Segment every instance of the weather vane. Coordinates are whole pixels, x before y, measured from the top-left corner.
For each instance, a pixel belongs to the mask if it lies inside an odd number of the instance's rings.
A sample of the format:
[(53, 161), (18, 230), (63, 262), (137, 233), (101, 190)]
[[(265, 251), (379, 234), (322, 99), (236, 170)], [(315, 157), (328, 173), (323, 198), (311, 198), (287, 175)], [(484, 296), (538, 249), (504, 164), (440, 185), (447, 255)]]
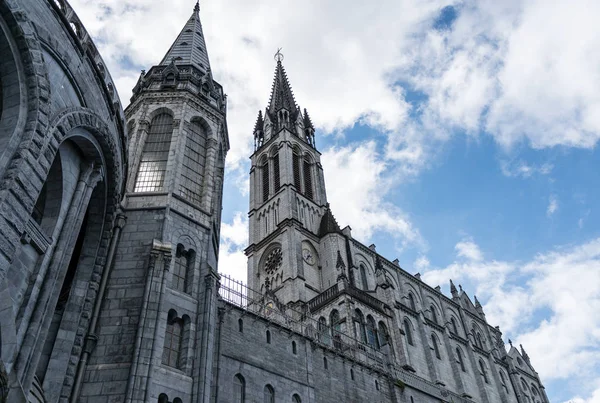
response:
[(274, 54), (274, 59), (278, 62), (279, 62), (283, 61), (284, 57), (284, 56), (281, 52), (282, 48), (278, 48), (278, 49), (275, 55)]

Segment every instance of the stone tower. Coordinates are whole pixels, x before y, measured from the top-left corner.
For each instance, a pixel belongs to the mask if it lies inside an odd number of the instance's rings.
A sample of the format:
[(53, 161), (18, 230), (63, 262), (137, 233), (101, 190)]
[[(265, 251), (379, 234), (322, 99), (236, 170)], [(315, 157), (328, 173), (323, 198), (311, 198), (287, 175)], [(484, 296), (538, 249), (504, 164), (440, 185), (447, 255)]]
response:
[(250, 244), (247, 250), (248, 261), (249, 285), (252, 289), (264, 291), (266, 287), (275, 292), (280, 302), (285, 303), (304, 302), (316, 295), (322, 287), (321, 264), (315, 258), (317, 254), (314, 247), (307, 240), (317, 237), (320, 221), (327, 204), (320, 154), (315, 145), (314, 128), (305, 108), (303, 112), (295, 101), (292, 90), (282, 63), (282, 57), (278, 52), (274, 79), (269, 103), (264, 114), (260, 111), (254, 130), (254, 152), (251, 157), (249, 231)]
[[(107, 288), (107, 299), (101, 312), (96, 349), (89, 359), (79, 401), (84, 402), (100, 393), (115, 401), (131, 402), (164, 401), (206, 402), (209, 398), (213, 351), (216, 287), (220, 222), (225, 155), (229, 147), (226, 119), (226, 97), (221, 86), (213, 79), (197, 3), (190, 18), (160, 63), (140, 75), (125, 115), (130, 136), (128, 152), (129, 170), (122, 210), (127, 218), (116, 252), (114, 267)], [(105, 388), (108, 381), (115, 386), (110, 389)]]

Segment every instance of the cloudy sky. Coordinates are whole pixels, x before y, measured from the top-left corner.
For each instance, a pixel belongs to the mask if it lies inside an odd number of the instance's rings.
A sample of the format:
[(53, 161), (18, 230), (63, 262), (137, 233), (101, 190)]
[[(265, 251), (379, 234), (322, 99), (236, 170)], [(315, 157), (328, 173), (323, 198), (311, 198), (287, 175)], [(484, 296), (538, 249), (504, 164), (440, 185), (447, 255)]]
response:
[[(285, 1), (249, 0), (203, 0), (201, 14), (214, 76), (228, 92), (231, 149), (228, 155), (220, 271), (245, 279), (246, 263), (242, 250), (247, 245), (248, 174), (253, 128), (258, 110), (266, 106), (275, 64), (272, 57), (278, 47), (283, 47), (284, 63), (299, 105), (308, 109), (315, 124), (333, 211), (342, 226), (350, 224), (354, 235), (391, 259), (398, 257), (402, 268), (447, 291), (449, 277), (483, 302), (489, 322), (500, 325), (506, 338), (524, 344), (546, 386), (551, 402), (599, 403), (600, 399), (600, 213), (599, 167), (600, 111), (600, 3), (596, 0), (491, 0), (469, 1), (429, 0), (325, 0)], [(140, 70), (159, 62), (191, 14), (194, 0), (71, 0), (73, 6), (96, 41), (126, 105)]]

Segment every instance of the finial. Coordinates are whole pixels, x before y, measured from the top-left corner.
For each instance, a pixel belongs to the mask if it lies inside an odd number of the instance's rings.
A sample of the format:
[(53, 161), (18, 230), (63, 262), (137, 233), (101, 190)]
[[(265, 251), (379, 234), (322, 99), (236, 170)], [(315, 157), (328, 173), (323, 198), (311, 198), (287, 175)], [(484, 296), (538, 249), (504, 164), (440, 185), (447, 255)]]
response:
[(276, 54), (274, 55), (274, 59), (279, 63), (284, 60), (284, 56), (281, 52), (282, 48), (278, 48)]
[(197, 0), (196, 3), (194, 10), (195, 12), (199, 12), (200, 7), (199, 2), (199, 0)]
[(508, 340), (510, 347), (511, 345), (511, 349), (513, 347), (512, 340), (510, 339)]

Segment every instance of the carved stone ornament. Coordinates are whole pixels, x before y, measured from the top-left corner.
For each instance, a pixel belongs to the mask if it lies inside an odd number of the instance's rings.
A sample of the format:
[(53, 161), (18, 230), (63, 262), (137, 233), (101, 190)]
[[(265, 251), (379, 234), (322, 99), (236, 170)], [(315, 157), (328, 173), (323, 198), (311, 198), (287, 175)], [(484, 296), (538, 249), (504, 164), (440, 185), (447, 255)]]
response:
[(264, 269), (266, 273), (270, 275), (275, 273), (281, 266), (282, 262), (282, 252), (281, 248), (275, 248), (268, 255), (264, 265)]

